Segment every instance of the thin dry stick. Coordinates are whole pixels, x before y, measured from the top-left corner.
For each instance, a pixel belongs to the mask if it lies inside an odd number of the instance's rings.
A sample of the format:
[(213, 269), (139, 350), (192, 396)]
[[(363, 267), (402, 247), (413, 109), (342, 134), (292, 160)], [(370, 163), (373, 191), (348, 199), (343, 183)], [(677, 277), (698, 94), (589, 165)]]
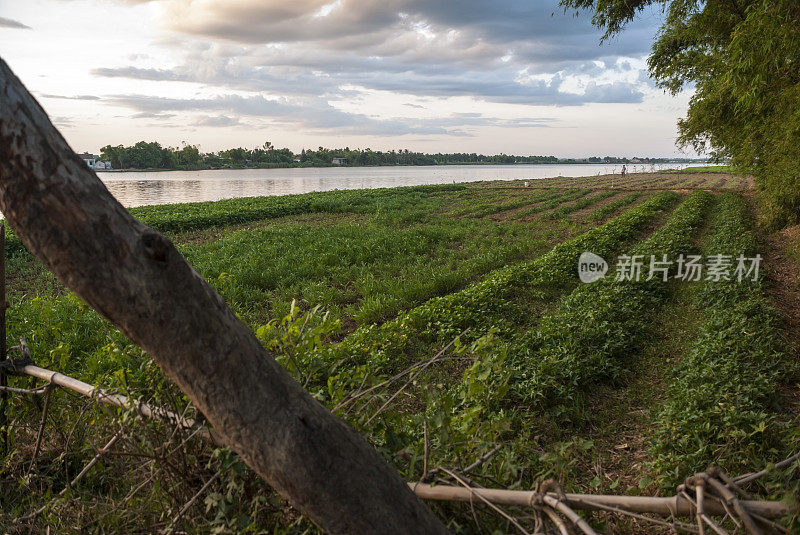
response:
[(178, 521), (191, 507), (196, 501), (222, 473), (221, 469), (216, 472), (180, 510), (171, 521), (170, 525), (166, 528), (165, 532), (171, 532), (173, 527)]
[(704, 494), (705, 486), (705, 481), (701, 479), (702, 480), (698, 481), (696, 486), (695, 491), (697, 499), (697, 515), (696, 513), (698, 527), (700, 535), (705, 535), (704, 525), (703, 521), (705, 496)]
[[(66, 487), (59, 492), (58, 497), (64, 496), (68, 490), (78, 484), (83, 477), (92, 469), (101, 458), (122, 435), (124, 430), (120, 429), (108, 442), (102, 449), (98, 450), (95, 456), (90, 461), (72, 481), (68, 483)], [(50, 504), (49, 502), (32, 513), (28, 515), (18, 518), (15, 522), (20, 522), (30, 520), (35, 518), (47, 509)]]
[(47, 389), (47, 385), (33, 389), (27, 389), (5, 386), (0, 386), (0, 392), (5, 392), (21, 394), (32, 395), (40, 395), (46, 393)]
[[(764, 470), (749, 474), (744, 474), (733, 479), (737, 484), (742, 485), (762, 477), (772, 470)], [(781, 469), (800, 459), (800, 453), (798, 453), (774, 465), (774, 469)]]
[(724, 481), (727, 486), (740, 495), (743, 499), (748, 500), (752, 500), (753, 498), (750, 494), (743, 490), (732, 478), (722, 471), (717, 469), (715, 475)]
[[(195, 427), (195, 422), (190, 420), (184, 420), (177, 414), (167, 410), (134, 400), (122, 395), (110, 393), (102, 389), (63, 374), (32, 365), (28, 365), (18, 370), (22, 373), (51, 383), (102, 403), (125, 409), (133, 410), (143, 417), (165, 421), (171, 423), (175, 423), (187, 428)], [(219, 444), (219, 438), (213, 429), (201, 425), (203, 433), (209, 441)], [(27, 345), (23, 345), (23, 354), (27, 351)], [(21, 345), (25, 340), (21, 339)]]
[(432, 358), (427, 361), (412, 375), (409, 378), (400, 389), (399, 389), (383, 403), (379, 409), (366, 421), (364, 425), (367, 425), (383, 411), (398, 395), (404, 391), (406, 387), (410, 385), (416, 378), (420, 374), (432, 364), (452, 346), (456, 339), (455, 339), (450, 342)]
[(494, 456), (498, 452), (502, 449), (502, 444), (499, 444), (491, 450), (482, 456), (477, 460), (466, 468), (460, 471), (463, 474), (467, 474), (484, 464)]
[(546, 493), (542, 498), (546, 504), (562, 513), (586, 535), (598, 535), (585, 520), (562, 501)]
[[(423, 366), (427, 366), (430, 362), (438, 359), (455, 341), (455, 339), (448, 344), (448, 345), (427, 361), (419, 362), (414, 364), (408, 368), (381, 382), (365, 390), (349, 396), (344, 399), (331, 410), (333, 412), (356, 400), (377, 389), (392, 383), (397, 380)], [(470, 329), (468, 328), (463, 331), (459, 336), (463, 336)]]
[[(707, 514), (703, 513), (700, 519), (701, 519), (700, 526), (702, 526), (702, 522), (705, 522), (709, 527), (719, 535), (730, 535), (711, 519)], [(689, 502), (695, 506), (695, 509), (697, 509), (697, 504), (684, 490), (679, 493)]]
[(541, 509), (548, 517), (553, 523), (559, 531), (561, 535), (570, 535), (569, 529), (563, 519), (554, 510), (549, 507), (542, 507)]
[(35, 463), (41, 448), (42, 441), (47, 417), (49, 408), (49, 404), (52, 392), (55, 387), (54, 383), (48, 383), (45, 388), (46, 388), (40, 426), (38, 432), (34, 451), (29, 473)]
[(702, 519), (709, 527), (719, 535), (730, 535), (727, 531), (722, 528), (707, 515), (703, 513)]
[(453, 472), (445, 468), (441, 467), (439, 469), (443, 471), (452, 477), (461, 484), (461, 485), (470, 490), (471, 495), (473, 494), (478, 497), (482, 501), (509, 521), (524, 535), (530, 535), (530, 533), (526, 530), (511, 516), (502, 509), (485, 498), (473, 488), (471, 487), (457, 475)]
[[(584, 502), (591, 501), (611, 506), (615, 506), (627, 509), (633, 512), (657, 514), (663, 516), (679, 516), (695, 518), (696, 504), (684, 491), (677, 496), (665, 497), (655, 497), (608, 495), (566, 494), (566, 499), (570, 506), (576, 509), (592, 509)], [(433, 486), (421, 483), (409, 483), (409, 487), (425, 500), (468, 501), (470, 490), (457, 486), (439, 485)], [(481, 489), (481, 494), (494, 503), (505, 505), (519, 505), (528, 507), (538, 494), (534, 491), (499, 489)], [(769, 501), (746, 501), (745, 507), (768, 518), (780, 518), (796, 510), (783, 502)], [(707, 514), (722, 515), (726, 512), (717, 499), (709, 500), (707, 495), (706, 504)]]
[(423, 478), (427, 477), (428, 471), (429, 447), (428, 424), (427, 419), (425, 419), (423, 427), (424, 441), (423, 464)]
[(629, 516), (633, 518), (663, 526), (676, 528), (693, 533), (698, 533), (698, 529), (693, 527), (692, 525), (676, 521), (670, 522), (645, 516), (640, 514), (616, 507), (610, 506), (587, 500), (583, 500), (584, 503), (597, 509)]
[(717, 479), (710, 477), (706, 481), (722, 496), (724, 504), (730, 504), (736, 512), (750, 534), (755, 535), (761, 535), (762, 531), (751, 517), (746, 509), (736, 497), (731, 490), (726, 487)]
[(780, 533), (788, 533), (788, 530), (784, 527), (760, 515), (750, 512), (752, 517), (759, 522)]

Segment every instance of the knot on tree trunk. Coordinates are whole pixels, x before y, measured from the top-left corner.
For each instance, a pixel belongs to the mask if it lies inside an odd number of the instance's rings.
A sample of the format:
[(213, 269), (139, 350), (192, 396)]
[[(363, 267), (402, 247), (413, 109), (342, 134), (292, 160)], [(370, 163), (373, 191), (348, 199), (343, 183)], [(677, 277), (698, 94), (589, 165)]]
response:
[(145, 256), (153, 261), (166, 264), (168, 260), (171, 243), (168, 239), (157, 233), (148, 231), (142, 234), (141, 240), (143, 247)]

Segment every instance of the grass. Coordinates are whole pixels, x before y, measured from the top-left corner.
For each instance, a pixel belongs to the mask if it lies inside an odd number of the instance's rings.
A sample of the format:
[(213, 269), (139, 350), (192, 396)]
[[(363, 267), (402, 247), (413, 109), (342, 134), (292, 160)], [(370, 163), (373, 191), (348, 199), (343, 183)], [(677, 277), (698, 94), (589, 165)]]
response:
[[(662, 473), (665, 484), (675, 484), (691, 474), (713, 464), (735, 473), (785, 453), (781, 445), (785, 431), (776, 415), (778, 386), (798, 371), (784, 357), (785, 349), (780, 337), (777, 312), (769, 302), (760, 282), (731, 280), (706, 280), (696, 297), (703, 317), (700, 332), (683, 360), (674, 368), (667, 401), (658, 417), (654, 443), (655, 467)], [(715, 218), (714, 230), (706, 246), (706, 254), (755, 255), (756, 244), (744, 199), (739, 195), (723, 194)]]
[(690, 166), (680, 170), (672, 171), (678, 173), (736, 173), (736, 168), (732, 166), (728, 165), (718, 165), (716, 166)]
[[(705, 251), (753, 251), (753, 228), (740, 193), (628, 192), (603, 204), (612, 195), (601, 178), (542, 181), (543, 188), (456, 185), (323, 193), (134, 209), (135, 215), (168, 235), (278, 359), (314, 395), (365, 436), (407, 480), (419, 480), (424, 451), (430, 466), (465, 467), (500, 444), (500, 451), (469, 476), (485, 486), (527, 489), (552, 476), (568, 490), (622, 492), (669, 490), (686, 474), (715, 462), (732, 471), (758, 469), (796, 443), (775, 393), (786, 387), (787, 359), (776, 337), (776, 315), (761, 285), (604, 281), (581, 285), (576, 276), (577, 257), (588, 250), (611, 260), (621, 253), (672, 256), (702, 247)], [(141, 422), (130, 414), (105, 412), (59, 391), (54, 396), (43, 447), (35, 466), (30, 463), (41, 408), (13, 396), (12, 454), (2, 459), (4, 492), (0, 497), (0, 523), (38, 532), (47, 525), (64, 532), (168, 530), (172, 517), (219, 470), (219, 479), (181, 519), (177, 528), (193, 532), (305, 532), (315, 530), (225, 448), (213, 448), (156, 422)], [(188, 402), (146, 354), (51, 277), (12, 235), (6, 252), (11, 291), (7, 343), (24, 335), (39, 364), (182, 412)], [(508, 521), (467, 504), (440, 504), (432, 507), (457, 532), (513, 531)], [(115, 451), (63, 498), (49, 501), (122, 423), (129, 431)], [(12, 525), (10, 520), (49, 502), (43, 517), (30, 525)], [(635, 188), (647, 189), (662, 182), (679, 191), (689, 184), (637, 176)], [(619, 429), (626, 429), (635, 463), (616, 449)], [(610, 480), (588, 465), (591, 458), (610, 465)], [(635, 524), (607, 525), (610, 531), (647, 532)]]

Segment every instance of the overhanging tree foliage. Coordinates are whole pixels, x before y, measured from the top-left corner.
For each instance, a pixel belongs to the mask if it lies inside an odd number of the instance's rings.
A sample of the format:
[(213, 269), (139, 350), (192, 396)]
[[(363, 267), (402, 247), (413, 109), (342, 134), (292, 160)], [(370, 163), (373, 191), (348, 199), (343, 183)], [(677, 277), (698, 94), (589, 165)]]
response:
[(690, 85), (696, 88), (686, 117), (679, 121), (679, 144), (720, 157), (730, 158), (733, 164), (754, 175), (762, 198), (762, 220), (772, 228), (800, 223), (800, 54), (800, 2), (795, 0), (585, 0), (562, 0), (561, 4), (567, 8), (587, 9), (594, 12), (593, 22), (606, 31), (605, 38), (618, 33), (647, 6), (660, 6), (664, 9), (665, 19), (655, 40), (649, 60), (650, 73), (659, 85), (675, 94)]

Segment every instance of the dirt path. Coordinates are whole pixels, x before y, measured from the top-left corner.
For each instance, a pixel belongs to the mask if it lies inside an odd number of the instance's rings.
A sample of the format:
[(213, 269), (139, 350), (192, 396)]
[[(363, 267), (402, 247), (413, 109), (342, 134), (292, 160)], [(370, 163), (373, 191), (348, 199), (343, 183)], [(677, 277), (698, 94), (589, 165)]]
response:
[[(782, 321), (781, 334), (786, 343), (787, 357), (796, 363), (800, 362), (800, 225), (762, 237), (762, 263), (767, 279), (767, 289), (770, 299), (780, 312)], [(800, 385), (795, 380), (783, 386), (781, 393), (783, 400), (782, 404), (788, 411), (788, 417), (793, 419), (800, 415)]]

